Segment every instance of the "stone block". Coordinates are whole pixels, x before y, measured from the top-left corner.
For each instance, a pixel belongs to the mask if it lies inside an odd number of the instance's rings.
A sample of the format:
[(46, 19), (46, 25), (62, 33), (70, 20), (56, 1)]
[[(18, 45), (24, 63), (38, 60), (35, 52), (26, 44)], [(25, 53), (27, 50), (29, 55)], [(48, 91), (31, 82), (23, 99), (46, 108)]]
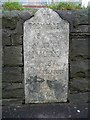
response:
[(23, 40), (22, 41), (23, 37), (22, 39), (22, 34), (16, 33), (12, 33), (11, 37), (12, 45), (21, 45)]
[(8, 29), (3, 29), (2, 32), (2, 44), (5, 45), (11, 45), (11, 35), (10, 31), (6, 30)]
[(2, 29), (2, 16), (0, 19), (0, 29)]
[(78, 33), (76, 32), (81, 33), (86, 33), (87, 32), (88, 34), (89, 30), (88, 32), (90, 25), (78, 25), (74, 27), (73, 28), (72, 32), (74, 32)]
[(88, 85), (89, 81), (89, 79), (87, 78), (78, 78), (76, 79), (77, 78), (73, 79), (70, 81), (70, 92), (72, 93), (76, 92), (75, 93), (81, 92), (85, 92), (90, 90), (90, 86)]
[(2, 81), (0, 79), (0, 101), (2, 98)]
[(70, 103), (74, 103), (75, 104), (76, 103), (78, 104), (81, 103), (79, 104), (83, 103), (87, 103), (88, 101), (88, 92), (82, 93), (81, 91), (80, 93), (74, 94), (70, 94), (68, 95), (68, 99)]
[(2, 15), (2, 28), (7, 28), (11, 30), (15, 29), (17, 25), (17, 23), (19, 20), (20, 19), (17, 13), (18, 12), (12, 11), (5, 11)]
[(81, 60), (71, 61), (70, 64), (70, 77), (72, 78), (83, 77), (86, 78), (84, 77), (89, 77), (88, 74), (88, 72), (90, 67), (88, 63), (89, 63), (89, 60), (83, 60), (79, 59)]
[(24, 65), (25, 79), (24, 77), (25, 83), (25, 102), (28, 103), (37, 103), (56, 102), (67, 102), (68, 84), (68, 65), (69, 45), (69, 23), (61, 18), (60, 17), (57, 13), (50, 9), (46, 8), (47, 9), (42, 8), (36, 12), (35, 16), (28, 20), (24, 23)]
[(16, 105), (20, 107), (21, 104), (22, 106), (22, 100), (23, 102), (22, 98), (10, 98), (8, 99), (3, 99), (2, 101), (2, 105), (5, 106), (11, 106), (15, 105), (16, 107)]
[[(0, 31), (0, 54), (1, 56), (0, 56), (2, 60), (2, 30), (1, 28)], [(0, 61), (0, 64), (3, 64), (1, 62), (3, 61)]]
[(78, 10), (78, 13), (77, 10), (71, 12), (75, 15), (73, 15), (74, 19), (73, 20), (73, 24), (80, 24), (78, 25), (82, 24), (81, 25), (85, 24), (83, 25), (87, 24), (85, 25), (89, 24), (88, 17), (88, 9), (85, 10), (86, 9), (81, 10)]
[(2, 86), (2, 98), (5, 99), (17, 98), (20, 99), (18, 98), (23, 98), (24, 96), (23, 84), (21, 83), (12, 83), (14, 84), (10, 83), (3, 83)]
[(20, 17), (23, 21), (24, 22), (29, 19), (30, 19), (33, 14), (33, 13), (31, 12), (36, 10), (32, 10), (29, 12), (30, 11), (26, 11), (18, 12), (18, 13)]
[(3, 57), (4, 65), (14, 66), (13, 65), (15, 66), (22, 65), (22, 46), (8, 46), (10, 47), (5, 47), (3, 51), (4, 52)]
[(19, 99), (23, 99), (24, 98), (24, 94), (23, 89), (14, 89), (16, 90), (7, 91), (3, 91), (2, 94), (2, 99), (15, 99), (13, 98), (17, 99), (15, 98)]
[(82, 38), (84, 39), (80, 38), (82, 39), (78, 38), (74, 38), (71, 40), (70, 51), (70, 60), (75, 60), (79, 58), (82, 59), (86, 58), (84, 59), (89, 58), (90, 58), (89, 52), (88, 49), (90, 42), (89, 44), (88, 38)]
[(67, 10), (61, 11), (63, 10), (55, 10), (59, 15), (61, 17), (65, 20), (67, 20), (70, 24), (70, 32), (75, 32), (79, 33), (77, 32), (81, 33), (84, 32), (82, 33), (86, 32), (89, 32), (88, 29), (89, 22), (88, 17), (88, 10), (82, 9), (84, 10), (77, 10), (79, 11), (75, 10)]
[(21, 67), (4, 67), (2, 70), (2, 81), (6, 83), (18, 83), (23, 82), (23, 78), (22, 69)]
[(7, 83), (3, 82), (2, 85), (2, 90), (8, 91), (9, 90), (22, 89), (23, 89), (23, 83)]

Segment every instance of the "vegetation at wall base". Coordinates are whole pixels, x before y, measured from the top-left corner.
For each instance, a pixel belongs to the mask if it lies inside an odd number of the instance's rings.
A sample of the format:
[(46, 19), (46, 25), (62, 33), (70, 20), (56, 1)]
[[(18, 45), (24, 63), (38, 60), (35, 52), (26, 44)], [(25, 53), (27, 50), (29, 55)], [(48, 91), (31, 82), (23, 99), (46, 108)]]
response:
[(52, 9), (55, 10), (71, 10), (82, 9), (81, 4), (77, 4), (68, 2), (64, 3), (65, 2), (60, 2), (60, 3), (49, 5), (47, 5), (47, 7)]

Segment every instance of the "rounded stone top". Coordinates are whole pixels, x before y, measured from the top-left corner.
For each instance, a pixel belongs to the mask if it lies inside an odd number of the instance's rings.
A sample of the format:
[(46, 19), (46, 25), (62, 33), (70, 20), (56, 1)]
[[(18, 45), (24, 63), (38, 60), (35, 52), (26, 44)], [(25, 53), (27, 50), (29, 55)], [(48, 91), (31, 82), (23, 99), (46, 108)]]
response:
[(49, 18), (53, 20), (54, 19), (58, 20), (59, 18), (60, 20), (60, 17), (56, 12), (49, 8), (42, 8), (38, 10), (35, 15), (36, 17), (40, 17), (42, 20), (43, 17), (47, 19)]
[(57, 13), (51, 9), (49, 8), (42, 8), (40, 9), (35, 13), (34, 17), (33, 17), (24, 23), (26, 24), (30, 23), (28, 24), (36, 24), (34, 25), (39, 24), (62, 24), (64, 27), (67, 23), (68, 25), (68, 22), (62, 19), (58, 14), (59, 13)]
[(38, 10), (37, 13), (38, 14), (42, 13), (43, 14), (50, 14), (54, 11), (52, 9), (48, 8), (42, 8)]

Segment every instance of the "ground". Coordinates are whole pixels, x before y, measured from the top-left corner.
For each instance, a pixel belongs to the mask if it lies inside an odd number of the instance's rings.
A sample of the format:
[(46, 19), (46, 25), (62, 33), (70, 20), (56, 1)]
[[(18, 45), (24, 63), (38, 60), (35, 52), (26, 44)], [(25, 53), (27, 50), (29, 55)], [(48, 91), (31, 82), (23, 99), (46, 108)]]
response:
[(81, 120), (81, 118), (85, 120), (86, 119), (90, 118), (89, 117), (88, 108), (89, 108), (89, 104), (87, 103), (68, 103), (70, 102), (64, 103), (52, 103), (48, 104), (50, 103), (42, 104), (24, 104), (24, 102), (19, 100), (4, 100), (3, 103), (4, 104), (2, 108), (2, 117), (5, 118), (74, 118), (72, 119), (80, 118), (80, 119)]

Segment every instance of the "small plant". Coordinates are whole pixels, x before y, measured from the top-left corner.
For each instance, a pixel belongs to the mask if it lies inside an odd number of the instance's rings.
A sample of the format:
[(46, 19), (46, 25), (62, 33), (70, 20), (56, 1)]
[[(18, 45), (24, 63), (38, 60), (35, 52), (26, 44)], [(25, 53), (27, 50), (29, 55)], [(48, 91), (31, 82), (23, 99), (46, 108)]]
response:
[(61, 2), (56, 4), (50, 5), (48, 6), (47, 4), (47, 7), (52, 9), (55, 10), (69, 10), (82, 9), (80, 4), (68, 3), (69, 2), (65, 3)]
[(5, 10), (23, 10), (24, 9), (22, 5), (17, 2), (6, 2), (2, 5), (4, 11)]

